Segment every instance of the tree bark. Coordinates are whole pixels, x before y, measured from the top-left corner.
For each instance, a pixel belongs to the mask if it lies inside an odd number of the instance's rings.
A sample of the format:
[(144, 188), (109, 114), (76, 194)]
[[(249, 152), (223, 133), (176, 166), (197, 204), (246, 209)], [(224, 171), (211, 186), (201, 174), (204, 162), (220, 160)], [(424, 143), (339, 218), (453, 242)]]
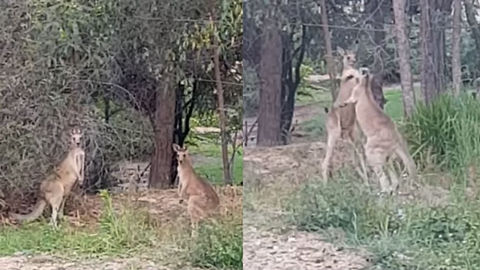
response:
[(393, 4), (395, 23), (395, 36), (396, 36), (400, 70), (401, 84), (402, 91), (403, 97), (404, 115), (407, 117), (411, 116), (414, 110), (416, 100), (414, 91), (413, 86), (410, 63), (409, 59), (410, 55), (410, 50), (406, 28), (405, 7), (405, 0), (393, 0)]
[(461, 82), (461, 56), (460, 52), (461, 30), (461, 0), (454, 0), (453, 26), (452, 41), (452, 68), (453, 90), (454, 93), (457, 97), (460, 93), (462, 80)]
[(172, 147), (174, 134), (175, 116), (176, 95), (173, 85), (171, 75), (166, 72), (165, 71), (162, 88), (156, 94), (156, 108), (153, 120), (154, 137), (155, 141), (155, 147), (151, 162), (151, 166), (149, 178), (149, 186), (153, 188), (158, 188), (165, 189), (170, 187), (174, 182), (173, 157), (174, 159)]
[[(476, 48), (477, 48), (476, 52), (477, 66), (480, 66), (480, 26), (476, 19), (476, 10), (474, 6), (474, 4), (475, 0), (464, 0), (465, 12), (468, 24), (470, 25), (471, 29), (471, 33), (472, 37), (475, 41)], [(473, 75), (474, 79), (478, 77), (480, 77), (480, 72), (476, 70)]]
[(446, 20), (445, 18), (449, 12), (452, 2), (451, 0), (438, 0), (436, 1), (420, 0), (421, 12), (421, 17), (420, 30), (422, 49), (422, 88), (424, 95), (425, 103), (428, 104), (439, 94), (445, 91), (445, 34)]
[(293, 34), (284, 32), (282, 36), (282, 46), (283, 50), (282, 59), (282, 94), (281, 98), (282, 102), (281, 127), (281, 138), (283, 144), (288, 144), (290, 136), (293, 117), (295, 106), (295, 99), (297, 90), (300, 83), (301, 77), (300, 71), (302, 62), (303, 62), (307, 40), (306, 35), (306, 26), (302, 25), (302, 36), (300, 44), (298, 48), (294, 48)]
[(230, 172), (230, 164), (228, 156), (228, 140), (226, 128), (226, 119), (224, 101), (224, 92), (221, 77), (219, 56), (220, 58), (220, 48), (218, 45), (218, 41), (216, 37), (214, 37), (214, 68), (217, 92), (218, 110), (220, 126), (221, 143), (222, 157), (223, 167), (224, 181), (226, 185), (232, 185), (232, 178)]
[(436, 73), (435, 71), (436, 67), (433, 49), (433, 43), (431, 11), (434, 8), (431, 4), (429, 0), (420, 0), (421, 10), (421, 14), (420, 33), (421, 37), (422, 59), (421, 67), (422, 71), (421, 78), (422, 76), (421, 85), (422, 89), (425, 103), (430, 105), (430, 103), (436, 95), (436, 86), (435, 82), (436, 78)]
[(281, 144), (281, 124), (282, 102), (281, 98), (282, 88), (282, 42), (279, 29), (271, 22), (265, 26), (265, 30), (261, 48), (261, 56), (259, 75), (261, 83), (260, 96), (260, 102), (258, 122), (258, 128), (257, 145), (262, 146), (273, 146)]
[(333, 51), (332, 49), (331, 36), (329, 31), (328, 22), (328, 14), (326, 5), (325, 0), (320, 0), (322, 26), (324, 34), (326, 53), (327, 70), (331, 83), (331, 90), (332, 100), (336, 100), (337, 94), (337, 84), (335, 76), (334, 67)]

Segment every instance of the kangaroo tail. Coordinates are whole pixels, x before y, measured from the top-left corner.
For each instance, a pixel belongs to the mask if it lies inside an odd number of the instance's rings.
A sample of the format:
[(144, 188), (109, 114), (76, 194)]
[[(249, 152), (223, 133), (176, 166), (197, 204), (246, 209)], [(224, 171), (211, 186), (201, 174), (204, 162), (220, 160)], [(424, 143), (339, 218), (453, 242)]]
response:
[(395, 152), (402, 160), (402, 161), (407, 168), (409, 174), (412, 179), (416, 179), (417, 177), (417, 172), (416, 165), (414, 161), (408, 152), (408, 151), (404, 142), (402, 145), (397, 148)]
[(31, 213), (24, 215), (12, 213), (11, 216), (12, 217), (17, 220), (22, 221), (29, 222), (34, 220), (38, 218), (43, 212), (46, 206), (46, 201), (43, 199), (38, 199), (36, 204), (35, 205), (33, 210)]

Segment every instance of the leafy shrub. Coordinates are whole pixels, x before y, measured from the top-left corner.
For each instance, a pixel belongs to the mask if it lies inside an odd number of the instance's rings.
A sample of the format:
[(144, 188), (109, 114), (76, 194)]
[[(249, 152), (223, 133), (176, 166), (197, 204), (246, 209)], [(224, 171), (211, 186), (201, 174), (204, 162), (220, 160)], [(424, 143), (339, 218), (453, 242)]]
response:
[(425, 164), (427, 158), (433, 158), (433, 161), (440, 167), (460, 173), (463, 173), (468, 166), (474, 166), (478, 167), (480, 163), (480, 136), (476, 136), (480, 133), (480, 102), (468, 95), (463, 95), (459, 97), (455, 97), (448, 95), (441, 95), (429, 105), (419, 105), (416, 111), (411, 118), (407, 119), (404, 128), (412, 152), (417, 154), (413, 157), (418, 161), (417, 164)]

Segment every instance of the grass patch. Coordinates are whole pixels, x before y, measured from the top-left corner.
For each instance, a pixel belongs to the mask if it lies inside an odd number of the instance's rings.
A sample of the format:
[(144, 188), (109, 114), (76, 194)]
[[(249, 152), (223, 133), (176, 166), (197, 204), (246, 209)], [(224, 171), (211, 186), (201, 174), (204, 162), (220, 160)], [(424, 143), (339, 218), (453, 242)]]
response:
[(390, 90), (384, 92), (384, 96), (388, 101), (385, 105), (384, 111), (393, 119), (391, 120), (397, 121), (402, 119), (404, 115), (402, 96), (402, 92), (399, 90)]
[(190, 227), (188, 222), (177, 224), (159, 224), (144, 208), (140, 208), (130, 203), (126, 203), (117, 209), (113, 208), (112, 199), (108, 193), (104, 192), (101, 194), (103, 201), (103, 210), (99, 225), (86, 228), (73, 227), (63, 222), (58, 230), (54, 229), (44, 221), (22, 225), (18, 228), (4, 226), (0, 231), (0, 256), (8, 256), (20, 252), (28, 254), (53, 254), (67, 256), (71, 258), (108, 257), (126, 256), (131, 257), (139, 255), (146, 256), (164, 263), (174, 263), (178, 265), (180, 262), (197, 267), (210, 267), (207, 269), (241, 269), (242, 248), (242, 227), (241, 223), (242, 213), (238, 211), (233, 212), (230, 216), (221, 216), (216, 223), (203, 222), (198, 233), (198, 241), (192, 241), (190, 234)]
[(480, 269), (480, 255), (478, 248), (480, 237), (480, 203), (476, 201), (466, 201), (452, 194), (446, 207), (430, 207), (413, 202), (401, 203), (391, 198), (379, 198), (347, 174), (341, 178), (333, 180), (326, 187), (317, 181), (309, 183), (299, 190), (286, 206), (290, 213), (291, 221), (301, 230), (322, 232), (330, 228), (342, 229), (346, 234), (349, 244), (365, 248), (373, 254), (373, 264), (387, 269)]
[(320, 114), (322, 115), (317, 115), (313, 118), (304, 122), (301, 123), (301, 129), (307, 132), (308, 136), (313, 139), (319, 138), (324, 136), (326, 134), (325, 125), (325, 121), (324, 114)]
[(314, 103), (321, 103), (322, 106), (330, 106), (332, 98), (331, 99), (331, 94), (328, 90), (330, 89), (329, 86), (322, 86), (322, 89), (318, 89), (313, 87), (307, 86), (303, 87), (305, 88), (298, 90), (300, 91), (296, 97), (296, 105), (304, 105)]
[[(211, 182), (217, 184), (223, 184), (223, 165), (221, 157), (221, 147), (219, 144), (206, 143), (193, 146), (189, 148), (190, 153), (199, 156), (195, 166), (195, 169), (197, 173)], [(233, 173), (234, 183), (239, 184), (243, 179), (243, 149), (239, 149), (239, 153), (236, 154), (234, 164)], [(231, 147), (228, 152), (231, 153)], [(202, 157), (207, 157), (203, 160)]]
[(130, 207), (122, 208), (119, 213), (113, 210), (111, 198), (105, 191), (102, 195), (104, 206), (99, 228), (75, 228), (70, 226), (63, 222), (58, 230), (53, 229), (50, 225), (45, 222), (36, 222), (23, 225), (19, 228), (5, 227), (0, 232), (0, 255), (10, 255), (18, 251), (23, 251), (29, 253), (47, 253), (60, 252), (68, 255), (91, 256), (104, 256), (124, 254), (130, 254), (133, 252), (148, 248), (154, 244), (157, 234), (153, 225), (150, 221), (147, 213)]

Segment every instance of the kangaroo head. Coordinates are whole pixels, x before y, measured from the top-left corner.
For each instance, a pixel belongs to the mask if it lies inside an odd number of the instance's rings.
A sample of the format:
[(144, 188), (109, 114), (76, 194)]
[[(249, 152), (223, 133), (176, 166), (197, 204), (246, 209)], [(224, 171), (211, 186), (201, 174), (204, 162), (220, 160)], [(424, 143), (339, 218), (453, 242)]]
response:
[(343, 59), (343, 68), (353, 68), (356, 62), (356, 55), (353, 51), (349, 50), (344, 50), (343, 48), (339, 47), (338, 46), (337, 51)]
[(80, 147), (81, 141), (81, 139), (83, 135), (83, 131), (79, 128), (72, 128), (70, 131), (70, 140), (71, 146)]
[(356, 80), (356, 84), (352, 90), (350, 97), (344, 102), (347, 103), (353, 104), (357, 103), (361, 96), (367, 94), (366, 90), (367, 91), (369, 91), (369, 89), (371, 77), (369, 73), (366, 73), (366, 74), (360, 77), (356, 77), (355, 80)]
[(172, 147), (173, 149), (176, 153), (176, 157), (179, 164), (183, 164), (184, 162), (185, 161), (189, 159), (189, 155), (188, 152), (187, 147), (180, 147), (179, 145), (175, 144), (173, 144)]

